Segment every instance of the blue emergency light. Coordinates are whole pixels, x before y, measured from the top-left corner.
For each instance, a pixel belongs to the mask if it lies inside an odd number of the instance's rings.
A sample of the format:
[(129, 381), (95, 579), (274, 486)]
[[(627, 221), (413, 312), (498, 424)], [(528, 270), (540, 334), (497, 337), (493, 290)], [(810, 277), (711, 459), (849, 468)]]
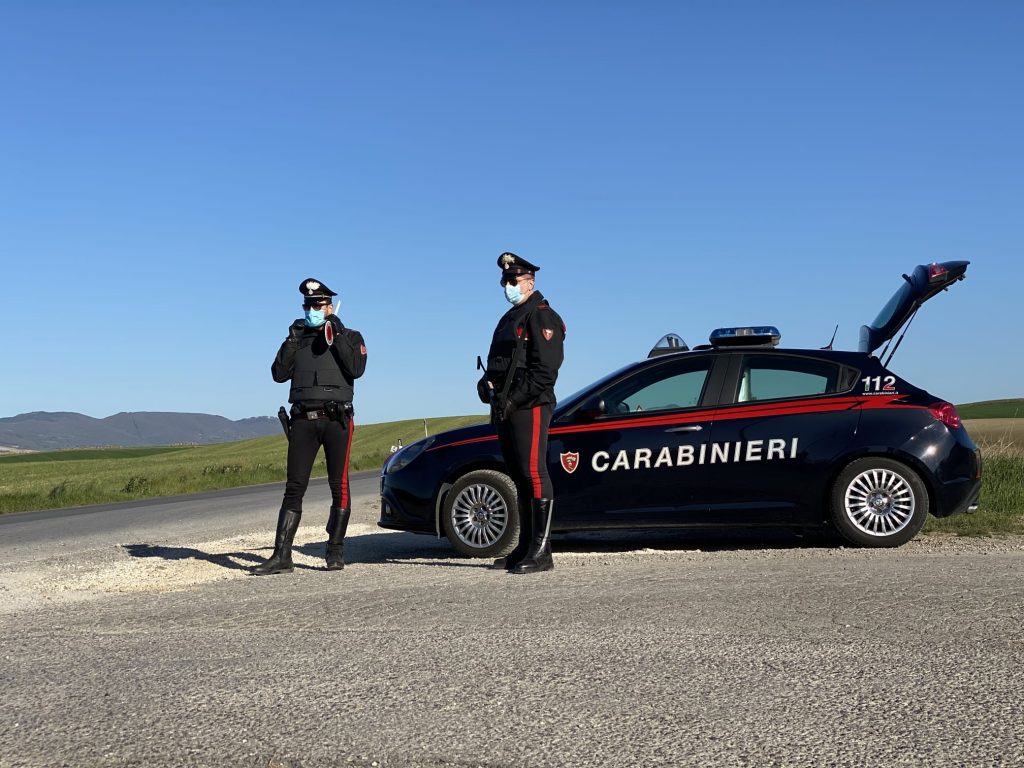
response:
[(715, 347), (736, 346), (767, 346), (774, 347), (778, 345), (781, 339), (781, 332), (775, 326), (745, 326), (743, 327), (719, 328), (712, 331), (709, 338), (711, 345)]

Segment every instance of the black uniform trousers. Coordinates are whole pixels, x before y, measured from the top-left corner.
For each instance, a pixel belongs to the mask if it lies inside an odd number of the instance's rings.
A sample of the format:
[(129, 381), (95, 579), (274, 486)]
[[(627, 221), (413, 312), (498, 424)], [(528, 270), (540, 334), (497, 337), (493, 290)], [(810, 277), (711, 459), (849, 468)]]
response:
[(287, 458), (287, 479), (283, 503), (284, 508), (301, 512), (303, 499), (316, 456), (321, 445), (324, 449), (333, 506), (349, 509), (350, 500), (349, 483), (349, 462), (354, 425), (351, 421), (326, 419), (309, 420), (299, 415), (292, 419)]
[(497, 429), (503, 457), (521, 499), (553, 498), (553, 490), (547, 463), (548, 431), (552, 413), (552, 404), (517, 409), (506, 419), (498, 422)]

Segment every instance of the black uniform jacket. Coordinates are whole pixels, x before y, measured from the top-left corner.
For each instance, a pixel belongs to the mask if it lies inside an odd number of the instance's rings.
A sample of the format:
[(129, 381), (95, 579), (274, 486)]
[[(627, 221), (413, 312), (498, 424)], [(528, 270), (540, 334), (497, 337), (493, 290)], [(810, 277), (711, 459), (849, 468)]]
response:
[(560, 316), (550, 306), (539, 291), (535, 291), (527, 300), (511, 308), (497, 323), (488, 355), (485, 378), (493, 384), (495, 393), (500, 394), (505, 385), (515, 349), (520, 340), (525, 344), (516, 369), (512, 374), (512, 383), (507, 398), (517, 409), (555, 403), (554, 385), (564, 356), (563, 349), (565, 334), (565, 326)]
[(334, 328), (333, 346), (327, 344), (323, 326), (316, 328), (306, 327), (302, 319), (296, 320), (291, 327), (289, 336), (281, 346), (271, 368), (274, 381), (281, 383), (291, 380), (289, 402), (313, 405), (328, 401), (351, 402), (354, 394), (354, 380), (364, 374), (367, 355), (364, 339), (358, 331), (346, 328), (337, 316), (328, 317)]

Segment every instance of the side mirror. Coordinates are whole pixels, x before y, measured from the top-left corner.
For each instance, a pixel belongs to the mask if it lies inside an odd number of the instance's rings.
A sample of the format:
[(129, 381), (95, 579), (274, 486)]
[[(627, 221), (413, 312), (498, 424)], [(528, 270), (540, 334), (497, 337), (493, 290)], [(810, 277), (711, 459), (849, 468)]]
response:
[(606, 413), (606, 408), (604, 400), (595, 396), (585, 401), (575, 412), (575, 420), (582, 422), (592, 421), (598, 417)]

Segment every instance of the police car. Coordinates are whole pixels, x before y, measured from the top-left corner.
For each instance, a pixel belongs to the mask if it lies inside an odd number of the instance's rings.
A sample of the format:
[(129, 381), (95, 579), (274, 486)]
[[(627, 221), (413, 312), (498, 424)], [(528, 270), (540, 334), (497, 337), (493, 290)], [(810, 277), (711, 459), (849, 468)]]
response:
[[(925, 301), (965, 277), (968, 261), (916, 266), (871, 325), (861, 327), (858, 352), (779, 348), (780, 333), (775, 327), (740, 327), (714, 330), (708, 344), (688, 349), (679, 336), (668, 335), (642, 360), (614, 372), (559, 403), (552, 416), (547, 457), (555, 494), (553, 531), (730, 526), (807, 526), (832, 524), (851, 543), (871, 547), (897, 547), (917, 535), (929, 514), (940, 517), (977, 509), (981, 483), (981, 457), (952, 404), (902, 379), (882, 364), (888, 349)], [(506, 473), (494, 427), (482, 423), (425, 438), (391, 455), (382, 470), (380, 527), (445, 536), (462, 555), (500, 557), (515, 545), (519, 526), (515, 488)]]

